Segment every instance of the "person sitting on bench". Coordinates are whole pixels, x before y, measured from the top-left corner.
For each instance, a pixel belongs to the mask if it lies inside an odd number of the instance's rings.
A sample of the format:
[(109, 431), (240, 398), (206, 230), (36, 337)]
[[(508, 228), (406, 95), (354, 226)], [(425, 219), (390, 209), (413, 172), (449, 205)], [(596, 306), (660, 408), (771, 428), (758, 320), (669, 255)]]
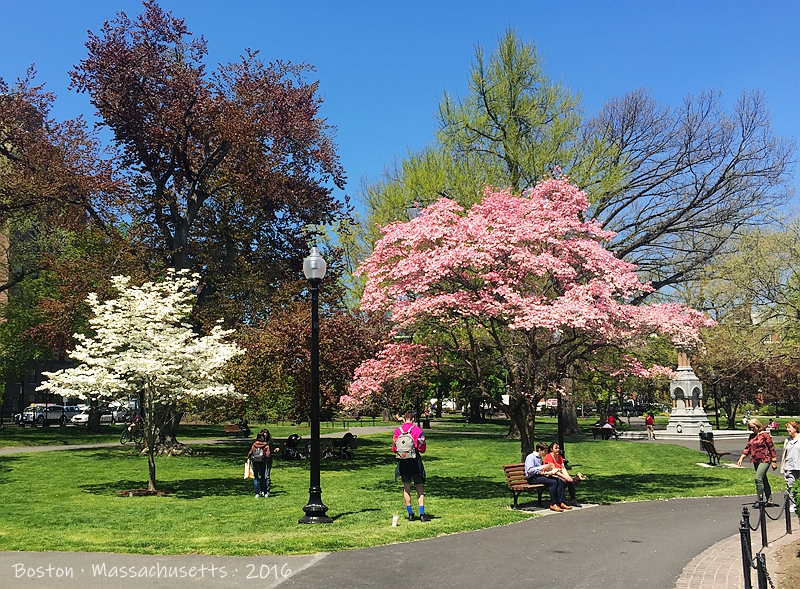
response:
[(610, 429), (613, 434), (616, 440), (619, 441), (619, 433), (612, 424), (611, 421), (613, 416), (609, 416), (609, 421), (608, 421), (601, 427), (604, 429)]
[(568, 473), (564, 458), (560, 453), (560, 446), (556, 441), (548, 446), (548, 452), (543, 458), (544, 463), (553, 466), (552, 471), (556, 477), (563, 481), (565, 487), (569, 490), (570, 500), (570, 505), (575, 506), (579, 506), (577, 501), (573, 477)]
[(565, 485), (563, 480), (559, 478), (548, 474), (554, 471), (555, 467), (551, 464), (545, 464), (543, 459), (548, 450), (548, 446), (542, 442), (538, 442), (536, 447), (536, 451), (528, 455), (525, 460), (525, 474), (529, 484), (541, 484), (545, 485), (550, 495), (550, 510), (558, 512), (571, 509), (564, 501), (564, 493)]

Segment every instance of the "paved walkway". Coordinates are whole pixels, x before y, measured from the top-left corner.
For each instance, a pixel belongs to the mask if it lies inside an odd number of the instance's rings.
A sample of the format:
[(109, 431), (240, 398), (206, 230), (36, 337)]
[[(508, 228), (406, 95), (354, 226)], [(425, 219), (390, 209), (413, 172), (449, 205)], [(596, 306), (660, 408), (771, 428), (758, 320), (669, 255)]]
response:
[[(501, 527), (356, 551), (288, 557), (214, 557), (198, 555), (174, 556), (85, 553), (24, 553), (0, 552), (0, 586), (43, 589), (174, 588), (187, 586), (220, 589), (245, 586), (344, 589), (393, 586), (413, 570), (414, 588), (491, 587), (521, 584), (566, 589), (603, 586), (610, 589), (636, 587), (675, 589), (730, 589), (744, 587), (738, 528), (742, 507), (754, 497), (743, 497), (682, 499), (589, 506), (559, 514), (546, 511), (540, 517)], [(772, 556), (777, 548), (800, 537), (800, 530), (786, 537), (782, 520), (770, 523), (768, 530), (773, 547), (766, 550), (768, 570), (774, 575), (776, 562)], [(77, 445), (2, 449), (0, 453), (83, 448)], [(360, 435), (390, 431), (392, 427), (378, 426), (351, 430)], [(753, 532), (753, 551), (760, 547), (760, 535)], [(214, 440), (195, 440), (188, 443), (210, 443)], [(685, 445), (696, 449), (698, 444), (687, 441)], [(421, 521), (402, 525), (426, 525)], [(105, 444), (88, 447), (116, 446)]]

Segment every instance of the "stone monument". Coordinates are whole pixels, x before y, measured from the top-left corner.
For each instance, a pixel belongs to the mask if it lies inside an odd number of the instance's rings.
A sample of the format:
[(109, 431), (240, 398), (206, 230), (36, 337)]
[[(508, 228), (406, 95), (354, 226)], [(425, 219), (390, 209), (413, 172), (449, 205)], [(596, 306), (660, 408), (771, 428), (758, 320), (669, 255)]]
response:
[(712, 427), (703, 409), (703, 385), (691, 368), (688, 356), (685, 352), (679, 352), (677, 374), (670, 382), (670, 393), (672, 401), (672, 408), (666, 430), (667, 435), (686, 436), (696, 436), (700, 433), (712, 432)]

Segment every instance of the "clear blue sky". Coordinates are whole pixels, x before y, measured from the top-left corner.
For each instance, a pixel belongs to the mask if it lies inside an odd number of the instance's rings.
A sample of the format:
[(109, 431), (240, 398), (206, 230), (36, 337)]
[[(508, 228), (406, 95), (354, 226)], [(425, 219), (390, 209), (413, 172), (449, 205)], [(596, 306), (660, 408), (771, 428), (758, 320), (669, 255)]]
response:
[[(649, 88), (660, 103), (678, 105), (684, 97), (712, 87), (722, 92), (725, 103), (731, 105), (744, 89), (765, 91), (776, 133), (800, 141), (800, 2), (739, 0), (685, 1), (544, 1), (540, 0), (479, 2), (466, 0), (380, 1), (162, 0), (161, 6), (186, 20), (189, 29), (209, 41), (209, 65), (236, 60), (245, 48), (260, 49), (264, 61), (279, 59), (314, 64), (325, 101), (322, 114), (337, 128), (339, 152), (349, 180), (345, 192), (354, 195), (363, 176), (375, 180), (388, 163), (431, 142), (436, 107), (444, 89), (463, 94), (476, 43), (491, 51), (506, 28), (515, 28), (522, 39), (535, 42), (546, 61), (547, 74), (582, 93), (586, 114), (595, 114), (606, 100), (639, 87)], [(85, 56), (86, 30), (96, 31), (120, 9), (132, 17), (142, 12), (139, 0), (0, 0), (0, 77), (11, 83), (34, 62), (39, 73), (37, 79), (58, 95), (56, 118), (93, 114), (86, 97), (68, 90), (68, 70)]]

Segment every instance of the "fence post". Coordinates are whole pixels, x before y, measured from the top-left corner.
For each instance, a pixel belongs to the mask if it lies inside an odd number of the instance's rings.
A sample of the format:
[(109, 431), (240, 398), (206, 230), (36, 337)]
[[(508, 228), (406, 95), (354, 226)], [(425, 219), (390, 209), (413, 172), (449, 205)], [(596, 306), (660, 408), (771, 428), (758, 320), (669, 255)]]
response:
[(758, 585), (759, 589), (768, 589), (766, 568), (765, 555), (762, 553), (758, 553), (756, 556), (756, 562)]
[(761, 529), (761, 535), (762, 549), (768, 547), (768, 541), (766, 525), (766, 503), (763, 501), (759, 501), (759, 525)]
[(790, 494), (792, 490), (788, 488), (784, 495), (784, 508), (785, 517), (786, 533), (792, 535), (791, 513), (789, 509), (790, 507)]
[(750, 528), (749, 521), (749, 513), (747, 507), (744, 507), (742, 513), (742, 520), (740, 523), (740, 536), (742, 556), (744, 589), (752, 589), (751, 569), (752, 565), (750, 554), (751, 550)]

